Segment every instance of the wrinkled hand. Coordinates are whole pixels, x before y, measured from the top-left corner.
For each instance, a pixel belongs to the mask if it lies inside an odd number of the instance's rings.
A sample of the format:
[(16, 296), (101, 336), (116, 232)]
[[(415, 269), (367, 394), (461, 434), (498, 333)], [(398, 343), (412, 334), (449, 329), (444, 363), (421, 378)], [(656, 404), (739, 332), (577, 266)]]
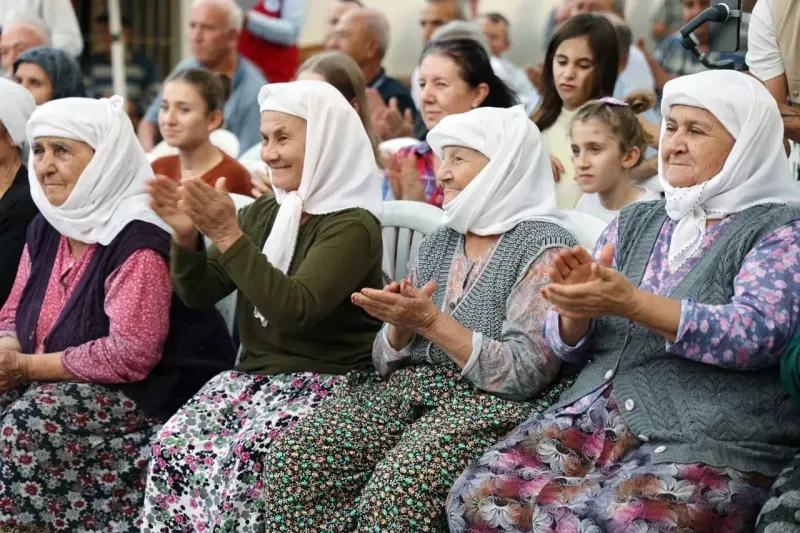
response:
[(10, 350), (0, 350), (0, 391), (5, 391), (13, 389), (27, 382), (27, 371), (25, 365), (24, 355), (16, 351)]
[(545, 299), (554, 305), (559, 315), (574, 319), (584, 319), (605, 316), (630, 316), (634, 310), (636, 288), (626, 277), (610, 267), (614, 252), (614, 246), (609, 244), (601, 251), (600, 262), (587, 261), (585, 256), (578, 254), (573, 250), (559, 254), (555, 268), (549, 273), (554, 282), (543, 289), (542, 294)]
[(544, 93), (543, 71), (544, 67), (543, 63), (539, 63), (534, 67), (530, 65), (527, 65), (524, 70), (529, 80), (540, 95)]
[(190, 217), (179, 209), (178, 205), (180, 198), (180, 188), (179, 184), (168, 177), (163, 175), (158, 175), (151, 179), (147, 179), (147, 191), (150, 196), (149, 204), (159, 217), (167, 223), (173, 230), (177, 239), (194, 233), (195, 229), (195, 225)]
[(396, 200), (426, 201), (424, 193), (424, 188), (417, 168), (416, 155), (413, 151), (409, 151), (405, 156), (399, 154), (391, 159), (386, 169), (386, 175), (391, 187)]
[(213, 189), (201, 179), (197, 178), (181, 179), (179, 209), (188, 215), (199, 230), (210, 239), (223, 252), (239, 238), (243, 232), (239, 229), (235, 206), (225, 187), (225, 178), (218, 179)]
[(381, 107), (377, 105), (371, 112), (371, 120), (373, 127), (382, 140), (386, 140), (404, 137), (413, 137), (414, 127), (413, 113), (410, 108), (407, 108), (404, 113), (400, 112), (397, 99), (392, 97), (388, 106), (384, 105)]
[[(549, 276), (553, 284), (574, 285), (587, 282), (596, 279), (592, 266), (595, 261), (587, 250), (580, 246), (575, 245), (572, 249), (566, 250), (561, 250), (554, 261), (554, 267), (549, 271)], [(601, 265), (608, 268), (612, 268), (614, 256), (614, 245), (608, 244), (601, 251), (597, 262)]]
[(555, 182), (560, 182), (561, 174), (565, 172), (565, 167), (560, 161), (560, 160), (553, 156), (550, 156), (552, 172), (553, 172), (553, 177)]
[(419, 333), (432, 326), (441, 315), (441, 311), (436, 307), (431, 298), (437, 286), (436, 281), (430, 281), (419, 290), (406, 280), (396, 283), (392, 283), (382, 290), (365, 288), (359, 293), (353, 294), (351, 298), (353, 303), (361, 307), (370, 315), (402, 331), (411, 331)]
[(251, 191), (254, 198), (258, 198), (264, 195), (274, 195), (274, 192), (271, 187), (268, 175), (264, 172), (260, 170), (255, 170), (255, 175), (251, 180), (253, 187)]

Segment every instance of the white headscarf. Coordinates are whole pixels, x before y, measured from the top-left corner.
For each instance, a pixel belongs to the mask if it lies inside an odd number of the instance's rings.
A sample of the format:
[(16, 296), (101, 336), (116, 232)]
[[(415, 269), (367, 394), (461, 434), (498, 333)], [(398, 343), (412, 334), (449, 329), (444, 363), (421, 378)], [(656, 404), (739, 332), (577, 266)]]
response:
[(25, 150), (26, 140), (25, 127), (28, 120), (36, 107), (34, 99), (30, 92), (22, 86), (7, 79), (0, 78), (0, 119), (15, 145)]
[(543, 145), (540, 132), (527, 115), (522, 105), (507, 109), (483, 107), (461, 114), (445, 116), (428, 134), (426, 139), (438, 157), (443, 159), (443, 149), (448, 146), (462, 146), (479, 151), (490, 160), (487, 165), (457, 197), (445, 205), (445, 225), (463, 234), (492, 235), (501, 234), (513, 228), (524, 220), (542, 220), (552, 222), (568, 229), (571, 227), (567, 218), (558, 208), (549, 155)]
[(357, 113), (347, 100), (330, 84), (318, 81), (297, 81), (289, 83), (269, 84), (262, 87), (258, 97), (261, 112), (275, 111), (298, 117), (307, 121), (306, 142), (302, 176), (298, 190), (289, 192), (273, 187), (280, 209), (263, 251), (272, 265), (286, 274), (293, 258), (302, 212), (319, 215), (355, 208), (364, 208), (380, 219), (382, 207), (381, 179), (369, 138)]
[(27, 139), (30, 144), (38, 137), (58, 137), (85, 142), (96, 151), (83, 171), (67, 200), (60, 206), (53, 206), (47, 199), (34, 171), (35, 154), (31, 154), (28, 166), (31, 196), (41, 213), (50, 224), (64, 236), (86, 243), (108, 245), (127, 224), (134, 220), (149, 222), (169, 232), (169, 227), (148, 207), (148, 196), (145, 191), (145, 179), (153, 175), (152, 170), (135, 134), (121, 97), (115, 95), (109, 99), (65, 98), (48, 102), (36, 108), (27, 124)]
[(706, 220), (719, 219), (761, 204), (794, 204), (800, 202), (800, 196), (793, 182), (788, 161), (783, 144), (784, 131), (781, 116), (774, 100), (763, 84), (754, 78), (738, 72), (709, 70), (701, 73), (680, 77), (667, 83), (664, 88), (662, 107), (663, 120), (661, 135), (663, 140), (667, 116), (672, 105), (686, 105), (707, 110), (713, 114), (736, 140), (734, 145), (720, 173), (707, 181), (691, 187), (675, 188), (665, 179), (662, 161), (659, 156), (659, 179), (666, 196), (666, 210), (669, 217), (678, 223), (671, 239), (669, 251), (669, 269), (674, 272), (700, 248), (706, 231)]

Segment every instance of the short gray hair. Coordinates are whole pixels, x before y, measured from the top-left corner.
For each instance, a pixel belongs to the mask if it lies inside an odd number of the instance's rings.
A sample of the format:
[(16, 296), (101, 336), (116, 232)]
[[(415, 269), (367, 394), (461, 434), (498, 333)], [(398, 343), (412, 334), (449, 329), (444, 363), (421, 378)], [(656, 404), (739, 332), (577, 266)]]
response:
[(215, 4), (226, 11), (228, 18), (228, 29), (234, 29), (238, 32), (242, 31), (244, 23), (244, 12), (240, 6), (233, 0), (194, 0), (193, 7), (203, 3)]
[(474, 41), (481, 45), (484, 49), (489, 57), (493, 55), (484, 34), (474, 22), (462, 20), (455, 20), (447, 23), (434, 31), (431, 37), (431, 41), (443, 41), (459, 39), (466, 39)]
[(384, 14), (379, 10), (368, 8), (361, 8), (349, 16), (361, 16), (363, 18), (367, 34), (371, 37), (375, 38), (378, 42), (380, 58), (384, 58), (388, 50), (390, 39), (390, 28), (388, 20)]
[(629, 25), (620, 17), (617, 14), (608, 12), (600, 13), (600, 15), (605, 17), (613, 26), (618, 39), (620, 60), (624, 57), (629, 54), (629, 50), (633, 43), (633, 36)]
[(468, 20), (471, 9), (469, 4), (469, 0), (426, 0), (426, 3), (430, 4), (434, 4), (451, 3), (455, 4), (458, 10), (458, 20)]
[(8, 24), (4, 29), (6, 34), (15, 27), (25, 27), (32, 31), (40, 40), (39, 46), (51, 46), (51, 36), (48, 27), (41, 21), (30, 19), (20, 19)]

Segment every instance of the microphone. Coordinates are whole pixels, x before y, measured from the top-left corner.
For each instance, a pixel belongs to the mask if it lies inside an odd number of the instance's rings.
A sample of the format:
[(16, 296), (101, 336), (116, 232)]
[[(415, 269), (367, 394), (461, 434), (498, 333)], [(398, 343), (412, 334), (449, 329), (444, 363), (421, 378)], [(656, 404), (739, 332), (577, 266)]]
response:
[[(738, 50), (739, 36), (739, 29), (742, 13), (741, 9), (733, 9), (723, 0), (708, 8), (680, 29), (681, 38), (680, 42), (683, 47), (688, 50), (706, 67), (710, 69), (747, 70), (747, 65), (738, 65), (732, 60), (724, 60), (714, 63), (709, 60), (707, 54), (698, 49), (699, 41), (694, 33), (700, 26), (710, 23), (714, 23), (722, 29), (718, 32), (722, 38), (733, 39), (733, 48)], [(732, 29), (725, 28), (729, 22), (734, 22)], [(735, 0), (737, 7), (739, 0)]]

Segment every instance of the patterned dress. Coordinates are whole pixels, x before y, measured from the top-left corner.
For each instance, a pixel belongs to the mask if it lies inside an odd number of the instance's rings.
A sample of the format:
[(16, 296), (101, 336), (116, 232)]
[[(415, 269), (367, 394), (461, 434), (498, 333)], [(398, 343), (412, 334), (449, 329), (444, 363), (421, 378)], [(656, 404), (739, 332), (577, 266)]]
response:
[[(550, 250), (534, 263), (509, 297), (502, 337), (499, 341), (474, 333), (472, 355), (463, 370), (453, 362), (412, 364), (407, 350), (395, 351), (382, 333), (376, 341), (373, 359), (383, 379), (373, 374), (350, 373), (341, 391), (275, 443), (269, 453), (265, 471), (264, 492), (268, 514), (267, 531), (441, 531), (446, 525), (442, 504), (447, 491), (462, 469), (475, 457), (525, 417), (543, 410), (555, 401), (572, 380), (565, 378), (550, 386), (558, 373), (559, 361), (544, 344), (540, 331), (549, 305), (538, 293), (548, 281), (547, 273), (557, 252)], [(453, 257), (443, 308), (444, 312), (450, 314), (490, 261), (491, 253), (473, 262), (468, 259), (461, 246)], [(416, 268), (412, 272), (412, 282), (418, 284)], [(535, 397), (532, 403), (519, 401)]]
[(225, 531), (241, 533), (264, 532), (263, 474), (265, 469), (264, 456), (272, 442), (282, 431), (295, 425), (339, 386), (344, 376), (307, 373), (266, 376), (230, 370), (213, 378), (175, 415), (163, 427), (155, 440), (148, 474), (142, 532), (196, 532)]
[[(768, 477), (698, 464), (655, 463), (663, 448), (631, 433), (621, 413), (635, 406), (617, 404), (612, 385), (606, 385), (568, 407), (527, 420), (469, 467), (452, 488), (446, 504), (451, 532), (464, 532), (660, 532), (689, 531), (730, 533), (750, 531), (771, 483)], [(800, 281), (795, 274), (800, 256), (800, 222), (780, 228), (757, 244), (748, 254), (735, 281), (735, 294), (731, 305), (711, 306), (683, 300), (677, 340), (666, 345), (670, 353), (708, 364), (743, 370), (775, 365), (793, 335), (800, 313)], [(731, 222), (733, 215), (709, 228), (701, 249), (674, 274), (667, 267), (669, 241), (676, 224), (667, 219), (657, 240), (640, 288), (657, 294), (668, 295)], [(565, 361), (580, 363), (588, 357), (586, 337), (574, 347), (567, 346), (559, 337), (557, 313), (549, 312), (545, 327), (546, 343)], [(616, 219), (599, 239), (596, 251), (618, 240)]]
[[(35, 383), (0, 393), (0, 532), (17, 527), (34, 531), (50, 530), (92, 532), (138, 532), (146, 468), (150, 455), (150, 443), (161, 422), (142, 412), (130, 398), (105, 384), (141, 380), (160, 359), (163, 345), (168, 333), (171, 287), (167, 262), (153, 250), (141, 250), (131, 255), (106, 281), (105, 311), (110, 321), (109, 336), (67, 349), (62, 357), (62, 364), (81, 382)], [(61, 238), (36, 328), (36, 353), (44, 353), (44, 340), (80, 281), (96, 249), (96, 245), (88, 246), (79, 258), (72, 257), (66, 238)], [(12, 292), (0, 313), (0, 339), (16, 336), (15, 315), (31, 269), (27, 247), (23, 255)]]

